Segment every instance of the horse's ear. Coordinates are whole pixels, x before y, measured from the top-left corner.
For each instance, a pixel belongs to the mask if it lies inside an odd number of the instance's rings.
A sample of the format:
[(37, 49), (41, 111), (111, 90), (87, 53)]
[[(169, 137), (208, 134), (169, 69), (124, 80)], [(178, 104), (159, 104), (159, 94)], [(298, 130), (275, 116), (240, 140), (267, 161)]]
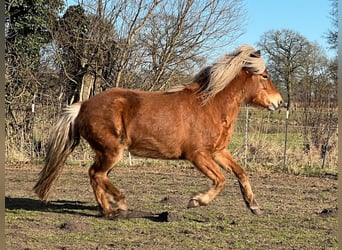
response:
[(259, 58), (261, 57), (261, 52), (262, 51), (258, 50), (254, 52), (249, 56)]

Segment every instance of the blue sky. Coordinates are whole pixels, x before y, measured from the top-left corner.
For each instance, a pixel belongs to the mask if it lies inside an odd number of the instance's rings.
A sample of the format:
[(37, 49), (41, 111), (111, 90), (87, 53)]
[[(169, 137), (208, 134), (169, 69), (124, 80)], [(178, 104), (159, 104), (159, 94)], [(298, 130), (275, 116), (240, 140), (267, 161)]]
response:
[[(331, 0), (244, 0), (243, 3), (247, 12), (246, 26), (242, 26), (245, 32), (236, 42), (229, 46), (228, 51), (233, 50), (238, 46), (242, 44), (250, 44), (256, 47), (256, 44), (264, 33), (271, 30), (284, 29), (289, 29), (298, 32), (312, 42), (316, 42), (324, 49), (328, 56), (334, 56), (335, 51), (328, 50), (329, 45), (328, 45), (324, 36), (332, 26), (332, 22), (330, 19), (329, 14), (331, 10)], [(77, 4), (77, 0), (67, 0), (67, 5)], [(211, 53), (215, 54), (219, 53), (220, 56), (221, 50), (216, 51)]]
[(247, 24), (245, 28), (245, 34), (238, 39), (235, 45), (246, 44), (250, 44), (255, 46), (263, 34), (273, 29), (290, 29), (298, 32), (312, 42), (317, 42), (325, 51), (329, 56), (333, 54), (333, 51), (329, 51), (327, 42), (324, 36), (332, 26), (332, 22), (329, 14), (331, 10), (331, 2), (328, 0), (245, 0), (245, 7), (247, 11)]

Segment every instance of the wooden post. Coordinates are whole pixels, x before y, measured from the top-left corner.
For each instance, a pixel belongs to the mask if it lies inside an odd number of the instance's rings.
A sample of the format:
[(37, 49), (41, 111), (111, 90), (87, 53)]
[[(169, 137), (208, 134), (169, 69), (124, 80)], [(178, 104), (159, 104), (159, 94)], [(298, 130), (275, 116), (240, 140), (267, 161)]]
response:
[(249, 114), (248, 105), (246, 105), (246, 111), (245, 128), (245, 144), (244, 161), (244, 165), (246, 168), (247, 164), (247, 160), (248, 148), (248, 135), (249, 119)]

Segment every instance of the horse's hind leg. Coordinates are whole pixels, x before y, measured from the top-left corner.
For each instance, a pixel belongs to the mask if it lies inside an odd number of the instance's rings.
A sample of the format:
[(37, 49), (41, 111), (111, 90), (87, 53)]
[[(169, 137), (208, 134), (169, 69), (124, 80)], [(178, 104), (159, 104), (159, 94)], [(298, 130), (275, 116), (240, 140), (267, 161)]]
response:
[(224, 187), (226, 182), (225, 176), (222, 173), (220, 169), (208, 154), (202, 153), (198, 153), (190, 160), (197, 168), (199, 170), (203, 173), (209, 178), (213, 181), (213, 185), (207, 191), (198, 194), (191, 198), (189, 202), (188, 207), (189, 208), (200, 206), (207, 205), (213, 200)]
[[(123, 147), (119, 149), (112, 149), (110, 152), (106, 151), (101, 151), (95, 150), (96, 154), (96, 158), (94, 164), (90, 167), (89, 172), (90, 182), (92, 187), (101, 212), (105, 217), (112, 218), (116, 217), (120, 215), (126, 215), (127, 211), (127, 206), (126, 202), (125, 197), (110, 181), (108, 177), (109, 172), (120, 159), (121, 159), (123, 151)], [(117, 205), (114, 208), (113, 199)]]
[(243, 168), (236, 162), (228, 151), (224, 150), (224, 151), (217, 152), (214, 156), (215, 161), (226, 170), (230, 172), (230, 171), (234, 171), (233, 172), (238, 179), (243, 198), (247, 206), (251, 211), (253, 213), (257, 215), (261, 214), (261, 211), (253, 193), (248, 177), (247, 173), (244, 168)]

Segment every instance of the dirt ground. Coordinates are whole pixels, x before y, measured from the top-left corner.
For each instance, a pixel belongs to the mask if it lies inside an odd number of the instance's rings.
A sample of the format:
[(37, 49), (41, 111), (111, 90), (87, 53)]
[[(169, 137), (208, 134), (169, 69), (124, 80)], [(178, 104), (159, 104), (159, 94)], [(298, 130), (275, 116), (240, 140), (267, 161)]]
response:
[(42, 166), (27, 164), (7, 164), (5, 168), (5, 190), (6, 200), (5, 223), (6, 249), (24, 250), (43, 249), (164, 249), (332, 249), (337, 249), (337, 179), (330, 176), (320, 177), (306, 177), (275, 173), (249, 172), (251, 184), (258, 201), (263, 210), (263, 215), (255, 216), (245, 207), (238, 184), (233, 175), (227, 174), (227, 184), (224, 190), (209, 206), (191, 209), (186, 208), (188, 201), (192, 194), (207, 188), (211, 183), (194, 168), (180, 164), (180, 166), (120, 166), (114, 169), (110, 175), (111, 179), (126, 195), (130, 211), (130, 219), (108, 220), (100, 217), (88, 179), (86, 166), (67, 166), (52, 193), (48, 204), (41, 203), (33, 193), (32, 189)]

